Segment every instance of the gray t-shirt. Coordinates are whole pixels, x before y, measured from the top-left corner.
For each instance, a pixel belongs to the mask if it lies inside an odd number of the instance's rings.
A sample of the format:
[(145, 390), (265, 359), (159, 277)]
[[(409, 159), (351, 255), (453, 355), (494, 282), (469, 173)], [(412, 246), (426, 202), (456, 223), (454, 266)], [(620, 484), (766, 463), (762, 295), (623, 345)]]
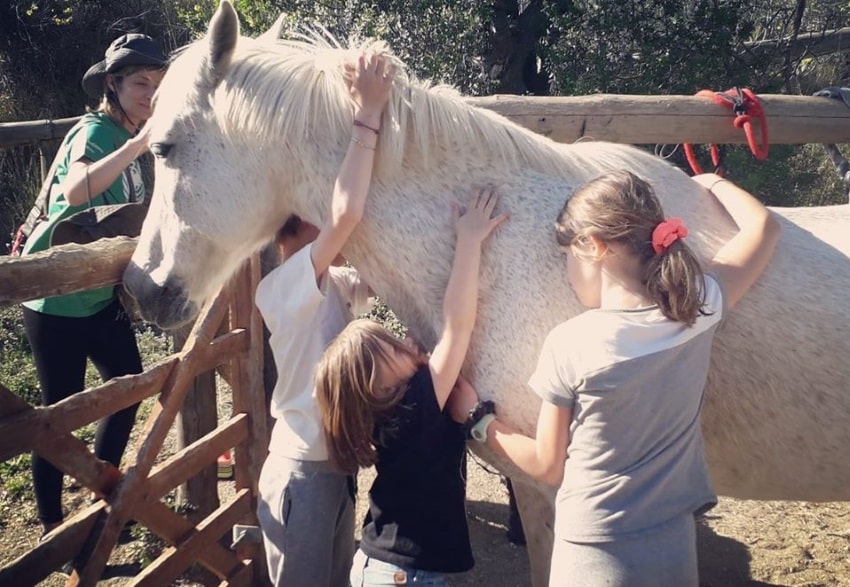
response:
[(723, 296), (717, 281), (707, 275), (705, 314), (691, 327), (665, 318), (656, 306), (635, 310), (590, 310), (556, 327), (548, 334), (529, 386), (546, 401), (573, 409), (568, 452), (563, 481), (557, 495), (555, 537), (576, 542), (600, 542), (649, 530), (682, 514), (706, 509), (717, 503), (705, 460), (699, 417), (709, 365), (712, 338), (724, 313)]

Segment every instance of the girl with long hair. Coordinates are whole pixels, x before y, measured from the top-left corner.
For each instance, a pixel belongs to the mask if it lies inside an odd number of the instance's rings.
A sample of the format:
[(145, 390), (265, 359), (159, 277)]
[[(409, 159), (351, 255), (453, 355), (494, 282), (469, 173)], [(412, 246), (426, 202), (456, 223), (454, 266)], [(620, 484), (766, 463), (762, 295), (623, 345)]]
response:
[(369, 493), (369, 506), (351, 573), (352, 586), (418, 583), (446, 585), (445, 573), (464, 572), (473, 566), (465, 509), (465, 412), (457, 411), (458, 395), (452, 392), (465, 358), (476, 317), (482, 242), (508, 217), (505, 213), (493, 215), (498, 198), (491, 189), (477, 190), (465, 214), (454, 208), (454, 220), (457, 238), (453, 263), (443, 302), (443, 329), (431, 354), (426, 354), (412, 339), (398, 339), (380, 325), (365, 319), (350, 323), (328, 347), (316, 371), (316, 389), (331, 457), (342, 469), (355, 473), (359, 467), (375, 465), (377, 474)]

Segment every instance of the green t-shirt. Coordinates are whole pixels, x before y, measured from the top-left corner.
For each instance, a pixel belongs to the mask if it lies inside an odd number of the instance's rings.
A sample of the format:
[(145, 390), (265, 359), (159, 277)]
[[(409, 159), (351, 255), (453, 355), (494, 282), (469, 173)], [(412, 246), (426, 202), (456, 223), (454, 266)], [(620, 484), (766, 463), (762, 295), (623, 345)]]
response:
[[(112, 153), (125, 143), (131, 136), (127, 130), (117, 124), (104, 112), (87, 113), (66, 135), (56, 157), (61, 158), (57, 166), (51, 189), (47, 218), (37, 224), (27, 241), (23, 254), (39, 252), (48, 249), (53, 226), (59, 221), (87, 208), (88, 202), (78, 206), (70, 206), (58, 187), (65, 179), (71, 164), (85, 158), (95, 162)], [(35, 311), (58, 316), (79, 317), (91, 316), (109, 305), (115, 297), (114, 285), (76, 293), (27, 301), (23, 305)], [(132, 201), (143, 202), (145, 195), (145, 189), (138, 161), (133, 161), (128, 167), (105, 192), (91, 196), (91, 206), (124, 203)]]

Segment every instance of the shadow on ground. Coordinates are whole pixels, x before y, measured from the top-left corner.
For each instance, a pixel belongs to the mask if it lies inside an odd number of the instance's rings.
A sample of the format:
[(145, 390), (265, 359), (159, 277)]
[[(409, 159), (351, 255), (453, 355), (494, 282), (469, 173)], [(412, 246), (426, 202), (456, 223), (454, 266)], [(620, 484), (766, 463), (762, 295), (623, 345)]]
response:
[[(506, 537), (509, 514), (508, 504), (485, 501), (468, 501), (467, 506), (471, 539), (477, 565), (471, 572), (452, 577), (450, 582), (453, 587), (480, 585), (486, 584), (495, 587), (530, 587), (530, 566), (525, 548), (510, 543)], [(778, 584), (755, 581), (750, 578), (750, 556), (747, 546), (733, 539), (716, 534), (706, 523), (702, 522), (697, 525), (697, 538), (699, 558), (700, 587), (784, 587)]]
[(697, 522), (697, 540), (699, 564), (700, 587), (782, 587), (781, 585), (752, 580), (750, 576), (750, 554), (747, 546), (733, 539), (716, 534), (708, 525), (704, 519)]

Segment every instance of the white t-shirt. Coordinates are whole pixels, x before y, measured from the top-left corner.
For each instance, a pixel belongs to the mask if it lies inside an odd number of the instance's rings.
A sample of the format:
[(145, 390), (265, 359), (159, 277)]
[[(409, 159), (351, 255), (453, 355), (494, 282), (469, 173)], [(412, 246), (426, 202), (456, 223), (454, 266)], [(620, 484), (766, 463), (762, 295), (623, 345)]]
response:
[(313, 461), (327, 460), (328, 453), (315, 391), (314, 376), (316, 366), (328, 344), (336, 337), (352, 318), (368, 307), (368, 289), (354, 269), (343, 267), (332, 267), (322, 275), (318, 286), (311, 257), (312, 244), (303, 248), (261, 280), (256, 290), (255, 301), (270, 332), (269, 341), (277, 368), (278, 376), (270, 406), (271, 415), (276, 419), (269, 448), (269, 452), (295, 459)]
[(657, 306), (634, 310), (590, 310), (558, 326), (548, 334), (529, 385), (544, 400), (573, 410), (570, 441), (563, 480), (556, 499), (555, 537), (580, 542), (604, 541), (649, 530), (680, 515), (710, 508), (716, 501), (705, 460), (699, 417), (708, 370), (712, 338), (725, 312), (721, 289), (714, 279), (706, 275), (705, 311), (691, 327), (665, 318)]

